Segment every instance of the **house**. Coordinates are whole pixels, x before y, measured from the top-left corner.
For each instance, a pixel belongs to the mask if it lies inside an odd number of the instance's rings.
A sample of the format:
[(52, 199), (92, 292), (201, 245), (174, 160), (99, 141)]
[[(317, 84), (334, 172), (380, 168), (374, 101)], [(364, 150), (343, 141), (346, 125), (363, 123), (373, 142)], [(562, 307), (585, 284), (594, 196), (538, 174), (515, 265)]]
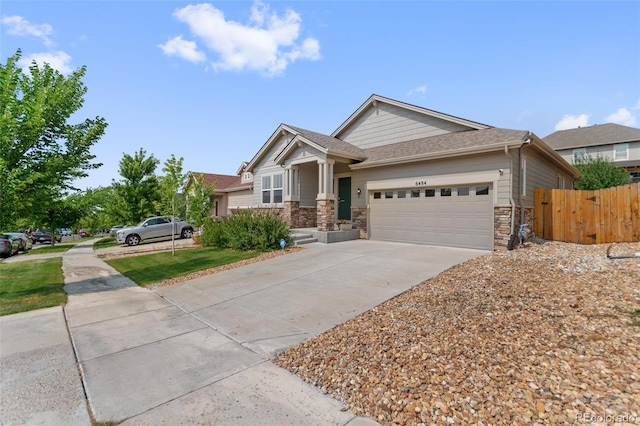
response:
[[(211, 199), (212, 207), (211, 212), (211, 216), (216, 217), (223, 217), (228, 215), (234, 209), (251, 207), (253, 198), (252, 179), (249, 172), (241, 174), (239, 169), (238, 175), (230, 175), (216, 174), (197, 172), (189, 172), (189, 177), (184, 191), (188, 193), (193, 182), (194, 176), (202, 180), (204, 184), (214, 188), (215, 192)], [(247, 163), (243, 163), (241, 169), (245, 167)]]
[(628, 170), (632, 181), (636, 182), (640, 181), (640, 129), (612, 123), (559, 131), (553, 133), (543, 138), (544, 142), (558, 152), (566, 161), (574, 163), (576, 159), (590, 156), (594, 158), (599, 156), (607, 158), (615, 164)]
[(533, 133), (523, 130), (501, 129), (373, 94), (330, 135), (323, 134), (282, 123), (241, 171), (253, 178), (253, 207), (278, 208), (293, 228), (315, 228), (322, 233), (332, 233), (340, 220), (347, 220), (360, 230), (360, 237), (370, 239), (484, 249), (492, 249), (499, 245), (506, 245), (521, 223), (532, 225), (534, 187), (570, 187), (580, 173)]

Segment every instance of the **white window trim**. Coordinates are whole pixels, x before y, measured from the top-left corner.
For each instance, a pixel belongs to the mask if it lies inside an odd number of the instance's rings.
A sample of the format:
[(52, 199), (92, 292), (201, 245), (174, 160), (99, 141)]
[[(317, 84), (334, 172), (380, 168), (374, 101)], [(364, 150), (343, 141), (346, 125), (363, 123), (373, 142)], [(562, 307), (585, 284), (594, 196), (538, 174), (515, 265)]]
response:
[(572, 164), (576, 164), (576, 160), (579, 155), (582, 159), (586, 159), (587, 156), (587, 152), (586, 148), (577, 148), (572, 150)]
[[(627, 143), (623, 143), (621, 144), (615, 144), (613, 147), (613, 160), (616, 161), (625, 161), (629, 159), (629, 144)], [(617, 153), (616, 148), (619, 147), (623, 147), (625, 151), (625, 157), (623, 158), (617, 158), (616, 151)]]
[(557, 177), (557, 189), (565, 189), (566, 182), (564, 176), (558, 174)]
[[(262, 175), (260, 179), (261, 184), (260, 199), (260, 205), (283, 205), (284, 197), (284, 173), (271, 173), (273, 174)], [(281, 197), (283, 201), (277, 203), (275, 201), (274, 203), (275, 191), (281, 191)], [(277, 187), (274, 186), (275, 176), (281, 175), (281, 186)], [(267, 203), (264, 202), (264, 193), (269, 191), (269, 202)], [(264, 189), (265, 178), (268, 178), (269, 182), (269, 189)]]

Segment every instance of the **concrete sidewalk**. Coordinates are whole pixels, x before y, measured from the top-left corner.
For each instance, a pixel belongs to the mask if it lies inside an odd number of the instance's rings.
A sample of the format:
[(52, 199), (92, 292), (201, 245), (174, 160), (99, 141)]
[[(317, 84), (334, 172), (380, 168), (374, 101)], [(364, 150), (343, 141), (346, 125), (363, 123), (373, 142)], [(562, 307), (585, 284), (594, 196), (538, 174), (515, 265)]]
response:
[[(41, 410), (18, 418), (10, 416), (21, 411), (17, 400), (5, 407), (5, 390), (11, 391), (16, 382), (7, 371), (20, 364), (20, 356), (31, 351), (28, 347), (5, 354), (4, 348), (20, 340), (38, 340), (36, 320), (45, 322), (55, 338), (48, 347), (65, 343), (70, 349), (67, 326), (75, 348), (91, 413), (99, 421), (123, 421), (128, 425), (156, 424), (303, 425), (357, 425), (378, 424), (371, 419), (357, 417), (338, 402), (269, 361), (274, 353), (312, 337), (367, 310), (457, 263), (486, 252), (357, 240), (330, 245), (312, 244), (298, 252), (153, 291), (138, 287), (95, 256), (89, 242), (78, 246), (63, 255), (63, 270), (69, 299), (65, 309), (67, 324), (59, 308), (0, 318), (3, 400), (0, 423), (37, 424), (39, 419), (60, 419), (63, 424), (89, 424), (73, 352), (67, 350), (63, 365), (72, 366), (58, 374), (45, 368), (39, 375), (75, 383), (75, 389), (55, 413)], [(31, 406), (29, 395), (23, 395), (24, 407)]]

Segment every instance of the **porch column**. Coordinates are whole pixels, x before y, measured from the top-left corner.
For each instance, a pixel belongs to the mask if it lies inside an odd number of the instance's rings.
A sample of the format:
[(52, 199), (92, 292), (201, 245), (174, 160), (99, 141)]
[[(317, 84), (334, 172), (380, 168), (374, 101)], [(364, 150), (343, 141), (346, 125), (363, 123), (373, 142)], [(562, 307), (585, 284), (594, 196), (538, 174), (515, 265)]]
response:
[(335, 198), (333, 184), (333, 168), (335, 161), (330, 159), (325, 160), (318, 160), (318, 183), (317, 208), (317, 222), (318, 230), (323, 231), (331, 231), (335, 230)]
[(286, 220), (291, 228), (295, 228), (300, 226), (299, 209), (299, 193), (298, 182), (299, 166), (293, 165), (285, 169), (284, 184), (284, 215)]

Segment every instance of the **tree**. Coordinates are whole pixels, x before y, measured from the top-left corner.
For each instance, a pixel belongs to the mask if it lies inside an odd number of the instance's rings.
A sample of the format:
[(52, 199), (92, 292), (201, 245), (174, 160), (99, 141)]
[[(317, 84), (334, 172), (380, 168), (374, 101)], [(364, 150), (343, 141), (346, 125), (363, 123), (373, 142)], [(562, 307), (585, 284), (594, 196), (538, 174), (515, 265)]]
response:
[[(183, 158), (178, 159), (172, 154), (170, 158), (165, 161), (163, 169), (166, 174), (160, 178), (160, 195), (159, 210), (164, 214), (171, 215), (174, 225), (177, 216), (183, 213), (185, 205), (184, 198), (179, 192), (185, 185), (187, 175), (182, 172), (182, 168)], [(176, 229), (172, 233), (172, 255), (175, 255), (175, 235)]]
[(160, 201), (158, 204), (158, 209), (162, 214), (180, 217), (184, 217), (186, 205), (185, 197), (180, 192), (184, 187), (188, 177), (188, 174), (183, 173), (182, 168), (183, 158), (176, 159), (173, 153), (170, 158), (166, 160), (162, 169), (165, 174), (159, 178), (160, 188)]
[(157, 205), (160, 199), (159, 182), (155, 170), (160, 161), (151, 154), (148, 158), (145, 150), (141, 148), (132, 156), (125, 153), (119, 163), (119, 172), (123, 180), (113, 183), (114, 195), (113, 203), (110, 207), (110, 212), (127, 224), (137, 224), (145, 218), (158, 214)]
[(215, 193), (215, 187), (211, 185), (207, 185), (204, 181), (204, 176), (201, 174), (197, 174), (191, 173), (189, 181), (187, 197), (187, 213), (189, 223), (199, 228), (201, 228), (205, 221), (210, 216), (211, 206), (212, 208), (211, 198)]
[(67, 190), (73, 190), (72, 183), (78, 178), (87, 176), (87, 171), (102, 166), (93, 162), (95, 156), (90, 153), (90, 149), (103, 135), (108, 123), (102, 118), (88, 119), (76, 124), (70, 124), (69, 120), (83, 105), (87, 87), (81, 82), (87, 67), (82, 67), (66, 77), (46, 64), (40, 68), (34, 61), (30, 67), (28, 76), (17, 65), (22, 53), (19, 49), (13, 56), (9, 57), (5, 65), (0, 65), (0, 177), (0, 229), (15, 227), (17, 223), (25, 218), (40, 225), (54, 225), (50, 221), (54, 216), (51, 212)]
[(607, 158), (599, 156), (594, 158), (588, 155), (588, 157), (577, 159), (574, 165), (581, 173), (582, 177), (574, 183), (574, 188), (580, 190), (593, 190), (613, 187), (626, 184), (630, 182), (629, 173), (623, 168), (617, 166)]

